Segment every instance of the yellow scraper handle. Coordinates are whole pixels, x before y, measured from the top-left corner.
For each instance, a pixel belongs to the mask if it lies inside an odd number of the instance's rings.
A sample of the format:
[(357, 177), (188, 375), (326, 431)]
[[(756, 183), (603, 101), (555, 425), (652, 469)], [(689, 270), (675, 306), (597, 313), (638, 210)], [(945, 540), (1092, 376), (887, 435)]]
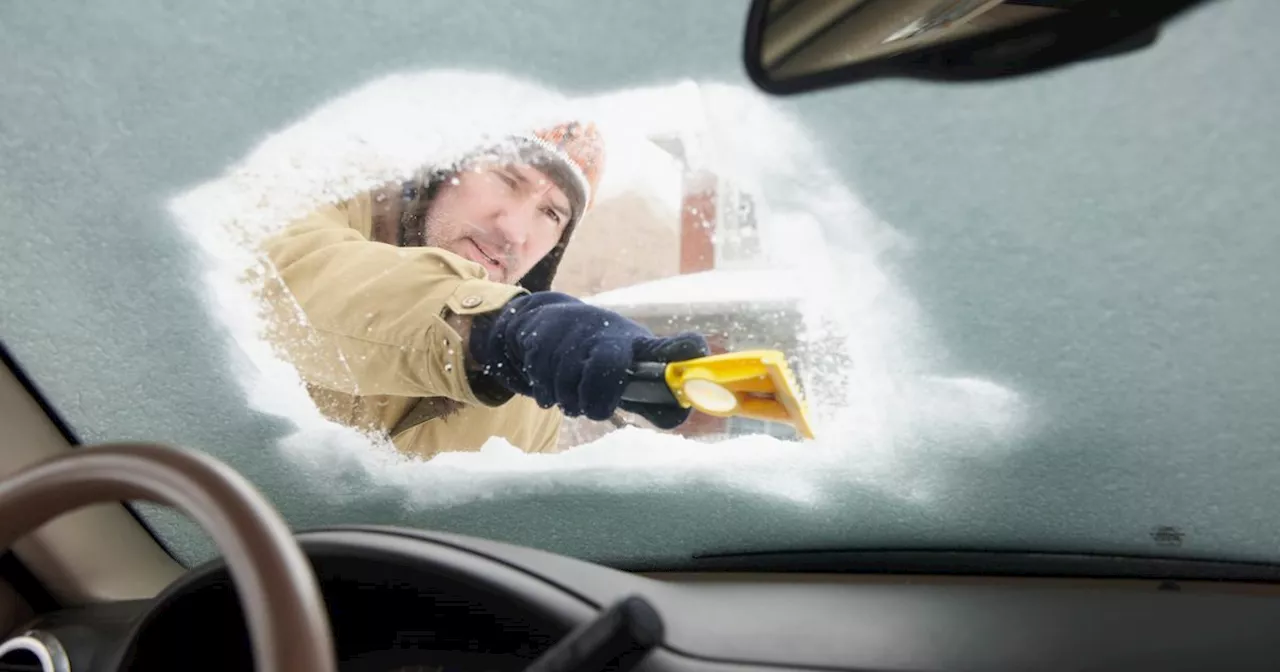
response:
[(644, 403), (675, 404), (717, 417), (745, 417), (788, 424), (793, 427), (806, 439), (814, 438), (806, 407), (783, 354), (772, 349), (728, 353), (668, 364), (656, 363), (643, 363), (637, 366), (623, 395), (623, 399)]

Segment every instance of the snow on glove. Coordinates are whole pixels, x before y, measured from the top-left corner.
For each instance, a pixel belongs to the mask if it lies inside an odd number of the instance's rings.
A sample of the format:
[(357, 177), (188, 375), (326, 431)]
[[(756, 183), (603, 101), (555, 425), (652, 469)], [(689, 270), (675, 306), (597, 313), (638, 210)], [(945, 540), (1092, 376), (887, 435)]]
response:
[(558, 405), (570, 417), (583, 415), (597, 421), (608, 419), (619, 407), (642, 415), (658, 426), (668, 430), (682, 423), (689, 417), (689, 409), (624, 402), (620, 399), (634, 363), (680, 361), (710, 354), (704, 337), (691, 333), (661, 339), (644, 327), (616, 313), (590, 305), (560, 292), (540, 292), (511, 300), (500, 312), (473, 317), (469, 347), (472, 358), (483, 367), (486, 374), (513, 392), (532, 397), (543, 409)]

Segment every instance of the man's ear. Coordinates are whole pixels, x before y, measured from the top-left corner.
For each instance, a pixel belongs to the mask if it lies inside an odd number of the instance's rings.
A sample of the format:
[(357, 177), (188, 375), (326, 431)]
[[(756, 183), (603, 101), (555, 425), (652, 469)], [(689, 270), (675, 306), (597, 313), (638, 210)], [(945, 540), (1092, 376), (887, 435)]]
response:
[(401, 247), (414, 247), (426, 245), (428, 220), (428, 213), (430, 205), (446, 181), (454, 173), (443, 171), (424, 170), (413, 180), (402, 183), (401, 200), (403, 205), (395, 234), (394, 244)]

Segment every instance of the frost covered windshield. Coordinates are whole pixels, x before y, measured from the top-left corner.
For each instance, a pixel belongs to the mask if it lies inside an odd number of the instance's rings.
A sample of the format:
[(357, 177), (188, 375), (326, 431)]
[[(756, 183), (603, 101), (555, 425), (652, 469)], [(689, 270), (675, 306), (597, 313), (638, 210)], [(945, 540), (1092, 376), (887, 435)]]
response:
[[(13, 3), (0, 10), (0, 312), (3, 346), (82, 442), (145, 439), (209, 451), (253, 480), (297, 529), (342, 523), (406, 525), (503, 540), (632, 568), (684, 568), (700, 558), (779, 550), (1005, 550), (1280, 561), (1276, 532), (1280, 379), (1276, 196), (1270, 177), (1280, 145), (1272, 124), (1277, 49), (1265, 30), (1280, 9), (1262, 0), (1211, 3), (1176, 22), (1152, 49), (1029, 78), (958, 86), (892, 80), (782, 100), (756, 93), (738, 63), (747, 2), (394, 2), (365, 6), (221, 2), (162, 7), (140, 2), (62, 10), (47, 3)], [(781, 353), (813, 426), (810, 440), (785, 415), (713, 414), (626, 396), (644, 366), (761, 349)], [(191, 523), (162, 508), (134, 507), (180, 560), (196, 564), (215, 551)]]

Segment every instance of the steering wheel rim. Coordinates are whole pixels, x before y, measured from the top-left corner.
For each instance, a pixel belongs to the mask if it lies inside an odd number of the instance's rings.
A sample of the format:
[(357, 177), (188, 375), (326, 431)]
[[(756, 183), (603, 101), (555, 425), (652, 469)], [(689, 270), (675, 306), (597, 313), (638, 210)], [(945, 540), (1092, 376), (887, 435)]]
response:
[(245, 613), (256, 667), (261, 672), (336, 672), (334, 646), (328, 616), (314, 572), (283, 518), (249, 481), (222, 462), (199, 452), (150, 443), (119, 443), (84, 447), (26, 468), (0, 481), (0, 548), (9, 548), (17, 539), (59, 516), (91, 504), (130, 500), (143, 500), (174, 507), (191, 517), (209, 534), (222, 554)]

